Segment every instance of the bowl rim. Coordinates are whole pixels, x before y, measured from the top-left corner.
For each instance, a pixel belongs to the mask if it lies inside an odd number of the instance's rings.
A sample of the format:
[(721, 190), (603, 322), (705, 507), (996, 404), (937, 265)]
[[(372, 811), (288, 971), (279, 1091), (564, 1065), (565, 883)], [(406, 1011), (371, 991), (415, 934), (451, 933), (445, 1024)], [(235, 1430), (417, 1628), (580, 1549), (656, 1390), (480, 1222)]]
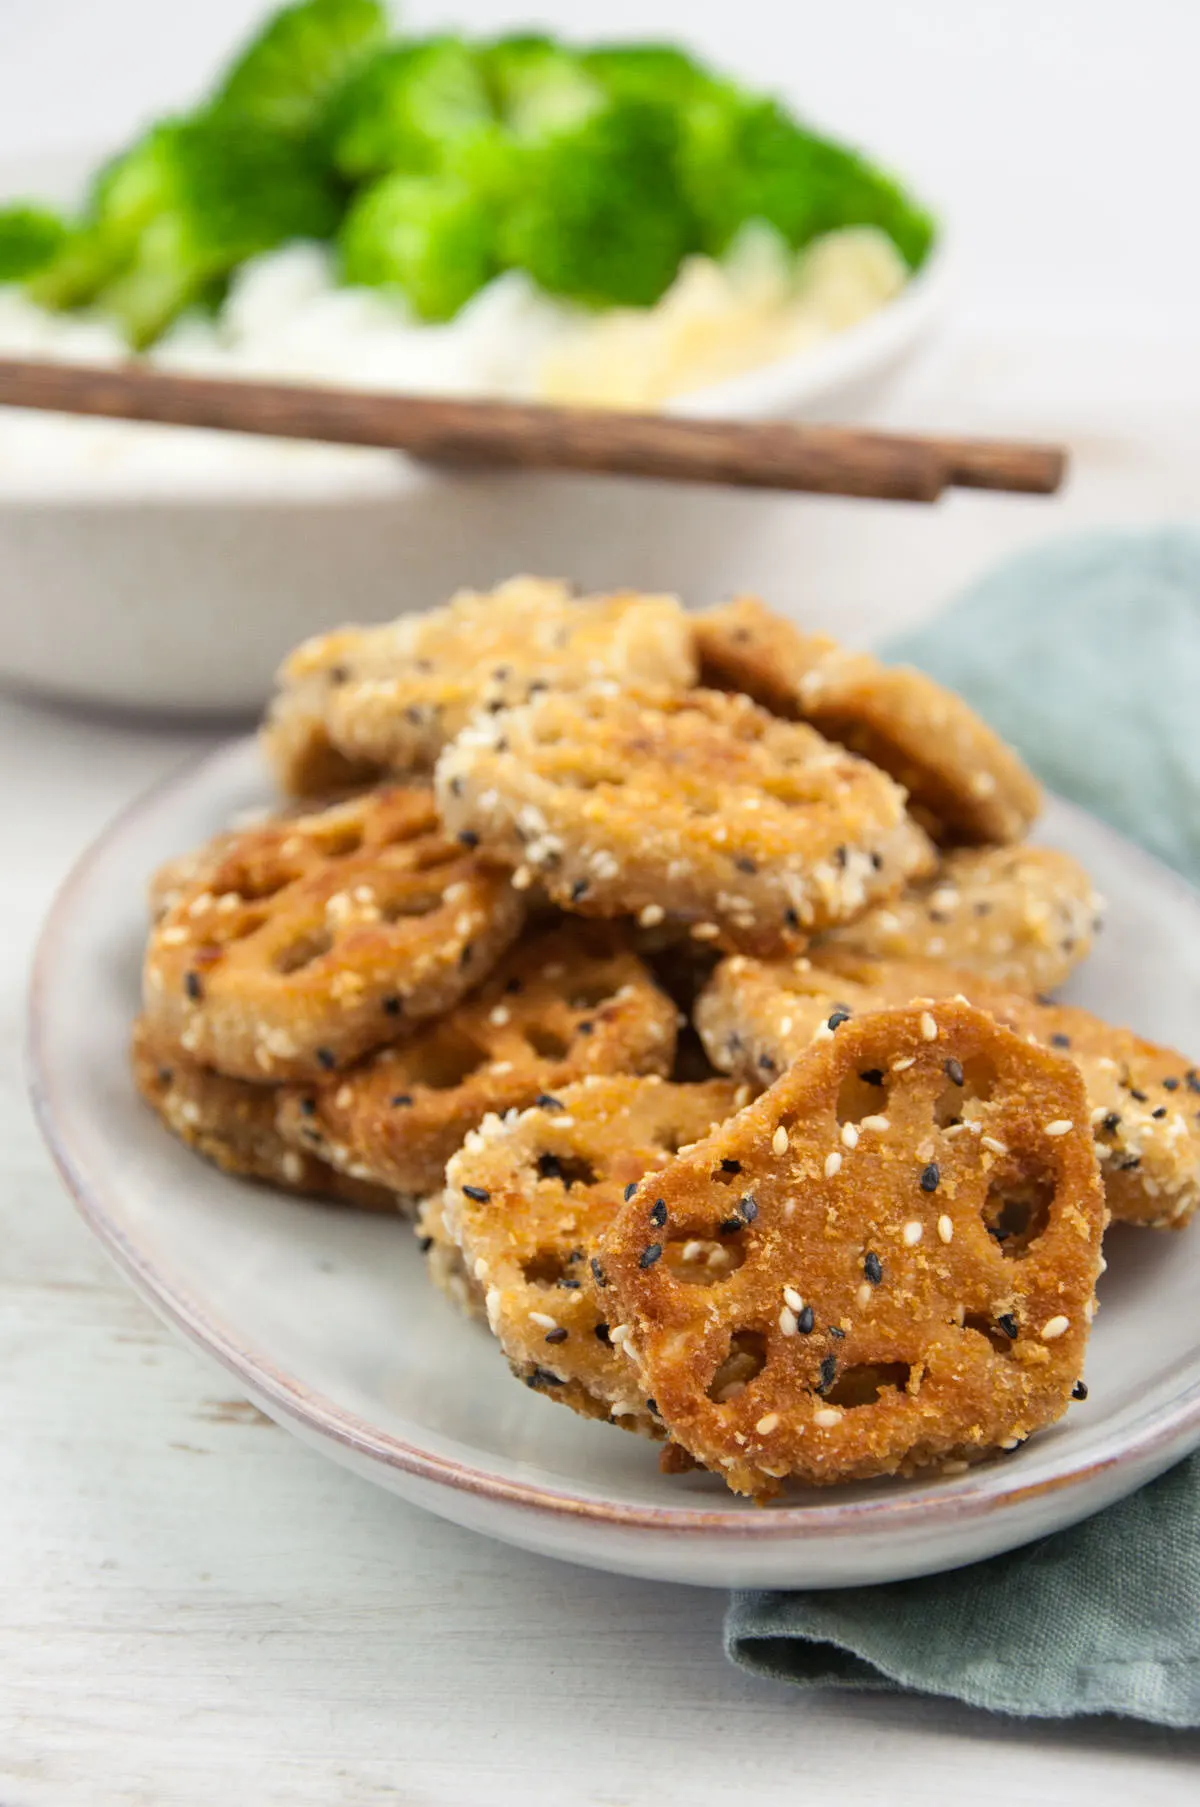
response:
[[(375, 1426), (279, 1369), (266, 1352), (237, 1337), (125, 1234), (110, 1188), (89, 1176), (59, 1126), (59, 1084), (47, 1039), (45, 995), (51, 984), (60, 944), (72, 931), (94, 869), (155, 806), (203, 781), (209, 768), (247, 754), (252, 739), (221, 744), (182, 763), (126, 805), (80, 855), (59, 888), (37, 940), (29, 989), (26, 1049), (30, 1093), (36, 1119), (56, 1166), (82, 1217), (141, 1295), (188, 1340), (217, 1361), (270, 1411), (318, 1443), (333, 1444), (354, 1458), (524, 1512), (583, 1520), (605, 1528), (763, 1543), (800, 1538), (823, 1540), (972, 1523), (1048, 1495), (1086, 1487), (1121, 1469), (1137, 1473), (1167, 1452), (1183, 1454), (1200, 1440), (1200, 1366), (1188, 1385), (1131, 1430), (1110, 1430), (1083, 1464), (1066, 1459), (1039, 1480), (1005, 1482), (995, 1465), (900, 1498), (884, 1494), (805, 1505), (714, 1509), (687, 1505), (633, 1506), (499, 1474), (435, 1452)], [(1156, 885), (1166, 885), (1200, 915), (1200, 894), (1171, 869), (1077, 806), (1055, 799), (1062, 809), (1089, 821)]]

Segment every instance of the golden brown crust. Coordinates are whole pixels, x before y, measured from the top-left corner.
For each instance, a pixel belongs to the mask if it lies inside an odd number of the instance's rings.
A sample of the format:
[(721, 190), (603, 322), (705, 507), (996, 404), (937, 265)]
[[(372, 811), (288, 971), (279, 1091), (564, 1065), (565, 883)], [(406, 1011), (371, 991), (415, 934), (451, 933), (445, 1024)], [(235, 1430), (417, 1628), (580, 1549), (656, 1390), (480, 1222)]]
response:
[(574, 689), (599, 677), (685, 688), (696, 678), (690, 627), (677, 598), (626, 591), (580, 598), (561, 582), (520, 576), (487, 593), (462, 591), (444, 608), (374, 627), (347, 627), (306, 642), (287, 658), (263, 735), (265, 755), (286, 791), (303, 794), (392, 772), (425, 771), (477, 711), (523, 702), (539, 688)]
[(443, 1194), (440, 1190), (422, 1202), (417, 1214), (416, 1229), (428, 1276), (436, 1288), (462, 1315), (487, 1325), (487, 1316), (484, 1289), (468, 1270), (461, 1250), (450, 1235), (445, 1222)]
[(793, 947), (803, 934), (847, 919), (933, 865), (930, 843), (905, 814), (902, 793), (883, 773), (826, 742), (810, 728), (777, 720), (744, 698), (704, 691), (637, 693), (601, 686), (569, 695), (549, 693), (521, 708), (478, 719), (439, 760), (435, 788), (447, 827), (477, 835), (482, 849), (516, 867), (515, 884), (539, 877), (556, 903), (582, 914), (633, 915), (642, 923), (689, 923), (692, 934), (759, 951)]
[(1053, 849), (1023, 845), (1003, 848), (962, 849), (948, 853), (934, 874), (820, 939), (820, 947), (886, 961), (934, 960), (980, 973), (997, 984), (1034, 995), (1055, 990), (1090, 952), (1094, 932), (1099, 928), (1103, 906), (1082, 866), (1068, 855)]
[(914, 813), (940, 842), (1005, 843), (1023, 837), (1041, 808), (1041, 789), (1013, 750), (959, 697), (914, 668), (885, 666), (868, 653), (848, 651), (824, 636), (807, 636), (752, 597), (743, 597), (696, 617), (695, 627), (702, 682), (743, 691), (779, 715), (809, 721), (823, 733), (883, 768), (908, 790)]
[(143, 1019), (138, 1021), (133, 1031), (132, 1068), (138, 1092), (171, 1132), (227, 1174), (268, 1184), (282, 1190), (382, 1212), (396, 1213), (410, 1210), (416, 1203), (398, 1196), (395, 1192), (338, 1172), (309, 1154), (294, 1150), (281, 1138), (276, 1125), (275, 1089), (217, 1075), (176, 1052), (158, 1049)]
[[(820, 1484), (972, 1460), (1016, 1444), (1061, 1414), (1081, 1373), (1106, 1214), (1080, 1074), (1070, 1061), (1018, 1038), (971, 1005), (952, 1000), (867, 1014), (825, 1032), (765, 1095), (632, 1193), (602, 1245), (601, 1261), (622, 1316), (620, 1339), (641, 1391), (652, 1396), (669, 1435), (736, 1490), (766, 1498), (788, 1474)], [(723, 1236), (738, 1258), (705, 1286), (680, 1277), (669, 1255), (689, 1241)], [(946, 1071), (951, 1060), (972, 1082), (965, 1107)], [(882, 1075), (881, 1085), (863, 1083), (862, 1072)]]
[(631, 1366), (610, 1337), (607, 1278), (594, 1256), (628, 1186), (668, 1165), (678, 1147), (706, 1135), (735, 1108), (738, 1088), (726, 1080), (681, 1087), (656, 1078), (594, 1077), (561, 1089), (556, 1107), (538, 1106), (508, 1120), (488, 1116), (447, 1166), (444, 1223), (462, 1252), (467, 1273), (484, 1289), (486, 1316), (519, 1379), (586, 1416), (605, 1418), (656, 1437), (662, 1434), (655, 1414), (632, 1382)]
[(570, 923), (549, 931), (530, 932), (478, 993), (437, 1021), (321, 1088), (288, 1088), (280, 1113), (281, 1131), (294, 1147), (307, 1147), (338, 1168), (366, 1175), (401, 1191), (427, 1195), (442, 1185), (446, 1162), (487, 1113), (521, 1109), (588, 1073), (668, 1073), (674, 1059), (677, 1023), (676, 1009), (654, 984), (621, 925)]
[(389, 785), (329, 807), (220, 837), (214, 848), (198, 852), (193, 875), (173, 884), (174, 899), (151, 928), (144, 969), (144, 1009), (157, 1039), (232, 1077), (260, 1080), (304, 1079), (327, 1073), (394, 1039), (408, 1023), (444, 1011), (484, 976), (519, 931), (525, 907), (502, 873), (485, 868), (476, 854), (442, 835), (429, 789)]
[(925, 997), (964, 996), (1024, 1037), (1067, 1054), (1082, 1073), (1112, 1218), (1150, 1227), (1184, 1227), (1200, 1203), (1200, 1075), (1184, 1056), (1107, 1024), (1078, 1007), (1042, 1003), (1004, 990), (978, 975), (930, 963), (868, 962), (828, 951), (807, 960), (765, 963), (736, 957), (721, 964), (697, 1006), (696, 1023), (714, 1066), (765, 1085), (802, 1053), (822, 1024), (844, 1009), (856, 1014)]

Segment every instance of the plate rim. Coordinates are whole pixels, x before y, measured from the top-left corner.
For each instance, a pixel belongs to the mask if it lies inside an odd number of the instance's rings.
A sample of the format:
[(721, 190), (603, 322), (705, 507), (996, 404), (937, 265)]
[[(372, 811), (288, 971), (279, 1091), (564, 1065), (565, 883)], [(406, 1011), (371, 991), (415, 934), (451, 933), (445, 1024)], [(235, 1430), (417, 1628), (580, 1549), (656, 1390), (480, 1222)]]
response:
[[(935, 1532), (939, 1526), (991, 1519), (1027, 1502), (1085, 1486), (1124, 1467), (1136, 1474), (1168, 1450), (1183, 1454), (1200, 1443), (1200, 1365), (1188, 1385), (1130, 1431), (1109, 1431), (1086, 1463), (1065, 1463), (1037, 1480), (996, 1485), (999, 1470), (988, 1466), (983, 1487), (976, 1474), (906, 1496), (839, 1500), (831, 1489), (829, 1503), (717, 1509), (687, 1505), (634, 1505), (576, 1494), (459, 1461), (383, 1430), (276, 1366), (267, 1352), (236, 1336), (128, 1236), (111, 1204), (112, 1192), (82, 1168), (60, 1128), (56, 1083), (47, 1045), (45, 995), (52, 982), (58, 944), (71, 930), (94, 868), (144, 815), (175, 792), (191, 792), (212, 769), (250, 751), (254, 735), (221, 742), (183, 760), (122, 807), (76, 858), (55, 894), (34, 945), (26, 1020), (26, 1067), (29, 1095), (40, 1132), (78, 1213), (137, 1292), (189, 1342), (214, 1359), (284, 1421), (322, 1444), (333, 1443), (349, 1454), (428, 1483), (523, 1511), (593, 1523), (597, 1528), (760, 1543), (834, 1540), (901, 1529)], [(1170, 867), (1087, 811), (1055, 794), (1055, 805), (1089, 824), (1159, 885), (1165, 885), (1200, 916), (1200, 892)]]

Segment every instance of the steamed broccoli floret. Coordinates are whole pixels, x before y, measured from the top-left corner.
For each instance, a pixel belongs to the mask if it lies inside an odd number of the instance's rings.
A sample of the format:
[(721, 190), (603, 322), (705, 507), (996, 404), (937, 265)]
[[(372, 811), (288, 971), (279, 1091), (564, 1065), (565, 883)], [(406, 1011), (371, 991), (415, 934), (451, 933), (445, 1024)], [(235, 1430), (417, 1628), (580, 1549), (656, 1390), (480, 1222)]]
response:
[(387, 32), (387, 14), (379, 0), (301, 0), (275, 13), (229, 68), (214, 98), (214, 106), (276, 130), (300, 134), (313, 129), (331, 93), (364, 57), (383, 43)]
[(530, 139), (573, 126), (605, 104), (606, 96), (603, 85), (587, 73), (582, 58), (544, 35), (518, 34), (495, 39), (484, 51), (484, 68), (497, 111), (505, 126), (519, 138)]
[(456, 175), (391, 175), (360, 194), (346, 218), (340, 236), (342, 275), (348, 283), (399, 288), (419, 318), (432, 323), (449, 320), (495, 273), (492, 214), (484, 198)]
[(135, 346), (148, 345), (183, 309), (202, 299), (242, 261), (294, 238), (328, 238), (336, 228), (339, 206), (328, 180), (305, 144), (219, 114), (161, 124), (103, 171), (95, 183), (82, 226), (69, 235), (58, 256), (29, 284), (32, 296), (47, 305), (65, 307), (91, 301), (117, 318)]
[(0, 208), (0, 282), (20, 281), (30, 276), (49, 262), (66, 239), (67, 228), (59, 216), (38, 205), (17, 203)]
[(670, 110), (639, 101), (613, 102), (571, 130), (554, 134), (526, 151), (507, 213), (500, 225), (500, 249), (505, 262), (523, 269), (546, 291), (592, 305), (652, 306), (671, 283), (683, 256), (697, 245), (695, 224), (676, 177), (677, 123)]
[(642, 99), (683, 108), (718, 86), (715, 78), (691, 56), (674, 46), (649, 43), (604, 44), (584, 53), (580, 61), (586, 74), (601, 84), (608, 94), (620, 98)]
[(493, 128), (495, 119), (479, 54), (457, 37), (445, 36), (393, 46), (371, 60), (343, 86), (331, 103), (328, 131), (334, 164), (347, 179), (357, 181), (396, 171), (432, 173), (452, 165), (464, 145)]
[(685, 186), (703, 226), (704, 247), (711, 255), (721, 256), (742, 224), (757, 217), (773, 225), (794, 248), (801, 248), (818, 235), (845, 226), (874, 225), (889, 234), (912, 269), (922, 263), (934, 236), (933, 221), (898, 185), (856, 153), (799, 125), (776, 102), (729, 94), (702, 99), (687, 112), (682, 163)]

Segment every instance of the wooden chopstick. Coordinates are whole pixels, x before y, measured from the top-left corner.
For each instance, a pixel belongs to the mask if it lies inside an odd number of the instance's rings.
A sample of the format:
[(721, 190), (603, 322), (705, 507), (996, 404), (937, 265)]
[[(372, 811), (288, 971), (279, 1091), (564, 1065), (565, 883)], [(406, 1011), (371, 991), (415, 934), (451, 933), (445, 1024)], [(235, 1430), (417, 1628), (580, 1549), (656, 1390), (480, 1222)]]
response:
[(1018, 442), (908, 436), (822, 425), (711, 420), (606, 410), (408, 396), (322, 386), (188, 375), (140, 364), (105, 367), (0, 358), (0, 405), (402, 450), (427, 460), (535, 470), (571, 470), (835, 495), (932, 502), (950, 485), (1049, 495), (1061, 485), (1067, 457), (1059, 447)]

